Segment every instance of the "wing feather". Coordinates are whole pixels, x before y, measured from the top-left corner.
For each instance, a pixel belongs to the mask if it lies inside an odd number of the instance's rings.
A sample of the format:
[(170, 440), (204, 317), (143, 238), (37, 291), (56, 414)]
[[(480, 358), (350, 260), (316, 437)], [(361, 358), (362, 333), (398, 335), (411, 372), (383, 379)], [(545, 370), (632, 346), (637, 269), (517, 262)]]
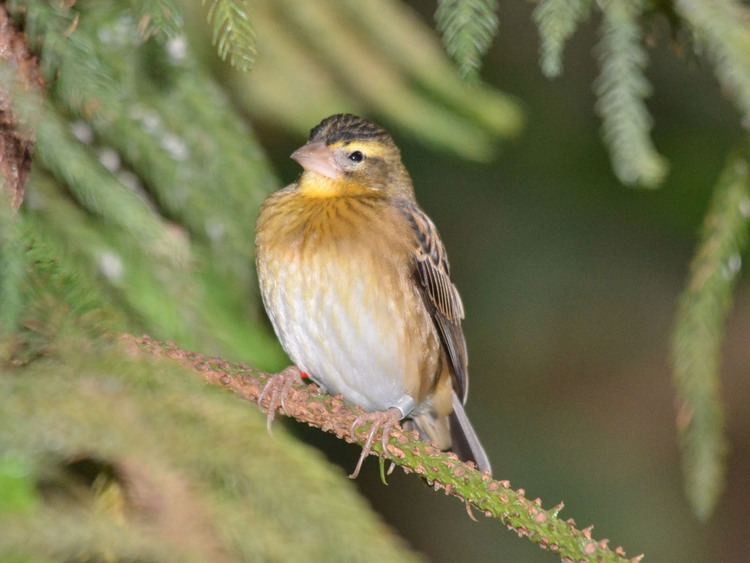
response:
[(464, 315), (464, 309), (460, 294), (450, 278), (450, 268), (446, 252), (436, 227), (426, 214), (414, 202), (405, 200), (399, 206), (409, 222), (415, 234), (416, 245), (414, 249), (414, 276), (426, 307), (430, 313), (452, 368), (453, 388), (464, 404), (468, 394), (468, 358), (465, 339), (461, 325)]

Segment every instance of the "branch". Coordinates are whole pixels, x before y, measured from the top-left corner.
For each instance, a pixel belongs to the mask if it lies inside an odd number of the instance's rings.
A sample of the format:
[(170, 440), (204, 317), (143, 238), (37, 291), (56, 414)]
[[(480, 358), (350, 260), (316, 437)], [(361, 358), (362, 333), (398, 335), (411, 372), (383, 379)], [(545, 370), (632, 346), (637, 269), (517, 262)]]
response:
[[(540, 499), (528, 500), (523, 489), (513, 490), (508, 481), (493, 480), (487, 473), (480, 473), (472, 464), (459, 461), (454, 454), (443, 452), (417, 439), (416, 433), (407, 432), (398, 427), (392, 433), (387, 452), (383, 453), (377, 439), (372, 453), (401, 467), (405, 472), (418, 474), (437, 491), (441, 490), (464, 501), (472, 519), (471, 506), (487, 517), (496, 519), (521, 537), (525, 537), (542, 548), (558, 554), (563, 561), (627, 562), (623, 548), (609, 549), (607, 539), (597, 540), (591, 536), (592, 526), (582, 530), (577, 529), (574, 519), (562, 520), (558, 515), (563, 506), (563, 502), (551, 509), (544, 509)], [(160, 342), (147, 337), (124, 336), (123, 340), (135, 354), (147, 353), (153, 356), (171, 359), (190, 369), (198, 372), (208, 383), (223, 387), (249, 401), (256, 402), (265, 384), (272, 375), (243, 365), (182, 350), (173, 344)], [(298, 384), (292, 387), (285, 402), (285, 414), (301, 422), (333, 434), (347, 442), (362, 445), (365, 432), (353, 437), (349, 431), (353, 421), (363, 410), (344, 403), (342, 397), (317, 394), (313, 385)], [(636, 563), (643, 559), (641, 555), (629, 560)]]
[(37, 61), (30, 53), (23, 34), (14, 27), (4, 6), (0, 6), (0, 362), (8, 358), (13, 348), (14, 339), (10, 336), (17, 327), (24, 305), (23, 293), (26, 265), (24, 247), (17, 212), (23, 202), (26, 182), (31, 168), (34, 140), (33, 135), (20, 118), (18, 108), (12, 102), (27, 95), (33, 89), (40, 89), (43, 85)]
[[(31, 166), (31, 156), (33, 145), (33, 138), (29, 132), (19, 129), (17, 119), (13, 114), (11, 106), (11, 94), (6, 83), (0, 90), (0, 176), (3, 184), (0, 188), (8, 191), (11, 207), (18, 210), (23, 200), (25, 183)], [(42, 87), (42, 81), (36, 60), (30, 54), (23, 34), (14, 28), (4, 7), (0, 6), (0, 61), (14, 69), (13, 76), (19, 83), (18, 87), (24, 90)]]

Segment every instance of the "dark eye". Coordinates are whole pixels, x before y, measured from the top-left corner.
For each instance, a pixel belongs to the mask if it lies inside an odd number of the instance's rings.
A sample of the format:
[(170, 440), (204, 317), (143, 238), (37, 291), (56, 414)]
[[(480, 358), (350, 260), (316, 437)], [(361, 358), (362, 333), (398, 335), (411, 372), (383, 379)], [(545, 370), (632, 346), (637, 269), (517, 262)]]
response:
[(362, 152), (357, 150), (358, 151), (354, 151), (348, 155), (348, 158), (353, 162), (358, 163), (364, 160), (364, 156)]

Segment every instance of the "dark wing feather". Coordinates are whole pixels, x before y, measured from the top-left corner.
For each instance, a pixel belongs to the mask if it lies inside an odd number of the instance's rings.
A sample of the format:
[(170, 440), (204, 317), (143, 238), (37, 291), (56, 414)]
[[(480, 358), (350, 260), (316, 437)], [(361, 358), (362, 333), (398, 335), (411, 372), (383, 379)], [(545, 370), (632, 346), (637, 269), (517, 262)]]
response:
[(409, 221), (414, 231), (417, 244), (414, 250), (414, 275), (426, 306), (432, 317), (452, 368), (454, 390), (464, 404), (468, 394), (468, 360), (466, 344), (461, 325), (464, 314), (463, 306), (459, 293), (450, 278), (450, 268), (445, 249), (435, 226), (426, 214), (413, 202), (404, 200), (398, 205)]

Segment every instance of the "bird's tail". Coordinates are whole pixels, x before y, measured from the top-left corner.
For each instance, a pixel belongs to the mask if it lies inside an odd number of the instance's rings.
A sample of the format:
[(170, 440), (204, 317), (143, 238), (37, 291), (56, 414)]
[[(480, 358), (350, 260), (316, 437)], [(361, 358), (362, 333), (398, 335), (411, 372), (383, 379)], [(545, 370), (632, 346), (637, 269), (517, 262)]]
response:
[(411, 422), (419, 433), (421, 438), (432, 442), (441, 449), (450, 449), (463, 461), (473, 461), (480, 471), (491, 471), (491, 466), (488, 458), (466, 414), (462, 403), (454, 391), (452, 395), (453, 411), (448, 417), (436, 417), (434, 413), (428, 412), (417, 415), (412, 421), (408, 421), (404, 428), (409, 428)]
[(484, 449), (476, 433), (467, 416), (461, 401), (453, 391), (452, 401), (453, 405), (453, 411), (450, 416), (451, 449), (459, 458), (465, 461), (473, 461), (480, 471), (492, 472), (491, 465)]

